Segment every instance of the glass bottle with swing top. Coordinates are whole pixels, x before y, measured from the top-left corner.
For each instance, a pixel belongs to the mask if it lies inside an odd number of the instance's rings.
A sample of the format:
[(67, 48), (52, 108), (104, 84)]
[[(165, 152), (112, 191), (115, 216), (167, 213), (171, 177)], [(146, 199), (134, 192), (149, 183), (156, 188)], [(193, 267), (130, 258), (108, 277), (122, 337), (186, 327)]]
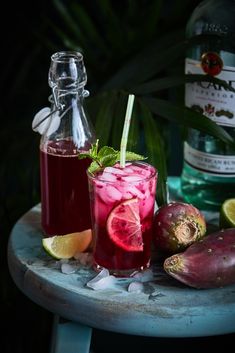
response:
[(95, 141), (95, 136), (92, 125), (84, 111), (83, 104), (84, 97), (89, 95), (88, 91), (84, 89), (87, 81), (87, 77), (82, 55), (78, 52), (68, 52), (58, 52), (52, 55), (49, 73), (49, 85), (52, 89), (51, 104), (51, 108), (43, 108), (35, 117), (33, 124), (33, 129), (40, 132), (42, 135), (40, 143), (40, 168), (41, 190), (41, 221), (43, 230), (46, 236), (62, 235), (85, 230), (91, 228), (90, 210), (88, 188), (88, 184), (86, 171), (90, 163), (90, 159), (79, 159), (77, 155), (81, 152), (87, 152)]

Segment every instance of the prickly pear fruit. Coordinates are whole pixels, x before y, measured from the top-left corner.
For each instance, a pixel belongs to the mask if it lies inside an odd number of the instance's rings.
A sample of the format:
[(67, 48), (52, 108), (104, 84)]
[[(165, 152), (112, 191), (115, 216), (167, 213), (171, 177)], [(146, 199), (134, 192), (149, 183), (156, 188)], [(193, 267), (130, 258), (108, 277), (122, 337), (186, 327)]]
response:
[(205, 238), (189, 246), (184, 252), (170, 256), (164, 260), (163, 267), (168, 274), (180, 281), (189, 286), (197, 288), (212, 288), (221, 287), (235, 283), (235, 228), (225, 229), (206, 236)]
[(193, 205), (181, 202), (172, 202), (161, 207), (157, 210), (154, 216), (153, 229), (153, 241), (156, 251), (160, 250), (161, 251), (170, 254), (178, 253), (183, 250), (196, 241), (200, 240), (206, 234), (206, 222), (202, 213), (195, 207)]

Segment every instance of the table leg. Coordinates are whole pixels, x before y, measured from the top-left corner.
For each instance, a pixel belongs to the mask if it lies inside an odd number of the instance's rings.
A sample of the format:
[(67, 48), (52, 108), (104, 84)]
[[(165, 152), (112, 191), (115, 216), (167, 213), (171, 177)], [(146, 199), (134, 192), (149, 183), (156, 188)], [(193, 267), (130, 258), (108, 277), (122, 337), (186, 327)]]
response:
[(90, 353), (90, 346), (92, 330), (90, 327), (77, 323), (70, 321), (66, 321), (61, 318), (57, 315), (55, 315), (53, 327), (52, 339), (51, 346), (51, 353)]

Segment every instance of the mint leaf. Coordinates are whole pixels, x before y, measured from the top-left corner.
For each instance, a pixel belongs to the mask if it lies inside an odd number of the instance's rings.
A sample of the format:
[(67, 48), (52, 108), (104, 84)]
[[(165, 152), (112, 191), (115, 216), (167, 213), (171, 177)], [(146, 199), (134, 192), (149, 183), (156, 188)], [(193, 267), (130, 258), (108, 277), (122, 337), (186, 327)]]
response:
[(81, 159), (88, 158), (92, 158), (90, 156), (92, 155), (89, 153), (85, 153), (81, 152), (78, 154), (78, 158)]
[(141, 155), (134, 153), (135, 152), (126, 151), (126, 161), (131, 161), (144, 160), (148, 158)]
[(98, 158), (102, 158), (108, 155), (116, 155), (120, 152), (115, 150), (111, 147), (105, 146), (103, 147), (102, 147), (98, 153)]
[(95, 144), (92, 145), (90, 150), (89, 151), (90, 155), (96, 158), (98, 153), (98, 149), (99, 139), (97, 139)]
[[(80, 159), (87, 158), (91, 158), (92, 162), (87, 170), (92, 174), (108, 166), (112, 166), (116, 164), (120, 159), (120, 152), (108, 146), (103, 146), (98, 152), (98, 144), (99, 140), (97, 140), (95, 144), (93, 144), (89, 150), (89, 152), (84, 152), (79, 153), (78, 158)], [(126, 154), (126, 161), (130, 161), (143, 160), (147, 158), (133, 152), (127, 151)]]
[(98, 146), (99, 140), (97, 139), (95, 144), (92, 144), (91, 149), (90, 147), (89, 152), (80, 152), (78, 156), (79, 159), (88, 158), (92, 158), (90, 159), (97, 160), (98, 158)]
[(105, 167), (109, 166), (113, 166), (118, 160), (118, 152), (116, 155), (112, 154), (113, 155), (108, 155), (104, 157), (102, 157), (101, 161), (100, 159), (101, 164)]
[(111, 166), (115, 164), (119, 159), (119, 151), (114, 150), (112, 147), (105, 146), (101, 148), (98, 154), (98, 159), (101, 164), (102, 165), (106, 167), (107, 166)]
[(95, 161), (94, 161), (92, 162), (91, 163), (88, 169), (88, 172), (93, 175), (96, 172), (101, 169), (103, 168)]

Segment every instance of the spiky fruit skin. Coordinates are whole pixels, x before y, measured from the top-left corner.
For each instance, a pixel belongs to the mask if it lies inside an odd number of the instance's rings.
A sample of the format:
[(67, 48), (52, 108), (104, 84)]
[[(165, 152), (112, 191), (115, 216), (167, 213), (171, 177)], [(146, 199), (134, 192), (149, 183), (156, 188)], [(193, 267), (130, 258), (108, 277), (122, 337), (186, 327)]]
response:
[(184, 250), (193, 243), (204, 237), (206, 233), (206, 222), (204, 216), (197, 208), (190, 204), (181, 202), (172, 202), (161, 207), (157, 210), (154, 216), (153, 229), (153, 241), (156, 251), (160, 251), (169, 254), (177, 253)]
[(189, 246), (183, 253), (175, 254), (165, 259), (163, 265), (166, 272), (173, 277), (186, 285), (196, 288), (215, 288), (222, 287), (233, 284), (235, 283), (235, 228), (225, 229), (206, 236), (204, 239)]

